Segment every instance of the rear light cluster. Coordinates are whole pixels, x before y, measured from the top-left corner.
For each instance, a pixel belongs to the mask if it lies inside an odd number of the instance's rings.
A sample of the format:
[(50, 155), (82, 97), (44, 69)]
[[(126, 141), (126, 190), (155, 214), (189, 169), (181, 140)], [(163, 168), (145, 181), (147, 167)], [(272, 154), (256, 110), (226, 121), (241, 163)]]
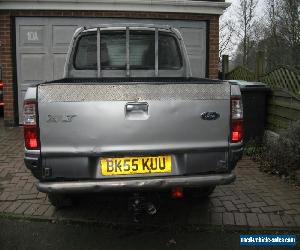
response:
[(36, 102), (34, 101), (26, 101), (24, 102), (23, 113), (24, 119), (23, 123), (24, 127), (24, 135), (25, 147), (32, 150), (35, 149), (39, 149), (40, 147), (39, 137), (38, 132), (37, 119), (37, 115)]
[(230, 138), (231, 136), (231, 142), (235, 143), (238, 142), (242, 141), (243, 137), (243, 108), (242, 103), (241, 96), (232, 96), (231, 99), (231, 133)]
[(2, 81), (0, 79), (0, 107), (3, 107), (4, 105), (4, 85)]

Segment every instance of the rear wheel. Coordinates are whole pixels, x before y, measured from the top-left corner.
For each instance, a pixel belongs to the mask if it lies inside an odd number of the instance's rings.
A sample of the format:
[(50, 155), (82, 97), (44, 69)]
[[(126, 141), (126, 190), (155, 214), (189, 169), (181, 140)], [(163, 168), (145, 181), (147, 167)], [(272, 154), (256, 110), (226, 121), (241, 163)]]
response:
[(69, 207), (73, 205), (73, 201), (71, 197), (67, 195), (63, 194), (57, 194), (49, 193), (48, 195), (48, 199), (52, 205), (58, 209), (63, 208)]

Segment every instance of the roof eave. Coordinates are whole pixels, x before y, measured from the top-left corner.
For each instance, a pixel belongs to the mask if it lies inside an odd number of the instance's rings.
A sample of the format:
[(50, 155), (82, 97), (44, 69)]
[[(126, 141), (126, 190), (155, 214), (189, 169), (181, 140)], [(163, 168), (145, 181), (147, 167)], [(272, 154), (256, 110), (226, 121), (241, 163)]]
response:
[(82, 10), (115, 11), (125, 11), (148, 12), (152, 12), (183, 13), (206, 14), (214, 14), (221, 15), (230, 4), (231, 3), (225, 2), (198, 1), (178, 0), (167, 0), (163, 1), (153, 0), (117, 0), (113, 1), (109, 0), (91, 0), (87, 1), (77, 0), (64, 0), (60, 1), (56, 0), (48, 0), (40, 1), (42, 0), (24, 1), (7, 0), (0, 2), (0, 10), (71, 10)]

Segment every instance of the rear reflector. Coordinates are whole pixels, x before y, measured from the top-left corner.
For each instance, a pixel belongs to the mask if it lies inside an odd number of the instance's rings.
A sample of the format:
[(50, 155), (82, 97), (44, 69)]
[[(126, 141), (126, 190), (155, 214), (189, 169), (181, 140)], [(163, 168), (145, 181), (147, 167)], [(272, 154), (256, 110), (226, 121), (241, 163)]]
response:
[(0, 79), (0, 106), (4, 106), (4, 100), (3, 102), (4, 97), (4, 93), (3, 88), (4, 90), (4, 85), (2, 81)]
[(231, 126), (230, 141), (234, 143), (241, 142), (243, 139), (244, 134), (243, 131), (243, 107), (242, 103), (241, 96), (232, 96), (231, 99)]
[(36, 102), (34, 101), (25, 101), (23, 111), (24, 119), (23, 123), (24, 127), (24, 138), (25, 146), (26, 148), (32, 150), (41, 148), (40, 147), (38, 129), (36, 118)]
[(231, 142), (238, 142), (242, 140), (243, 138), (243, 120), (232, 120), (231, 129)]
[(176, 187), (172, 189), (172, 198), (178, 199), (179, 198), (183, 198), (183, 189), (180, 187)]
[(25, 147), (28, 149), (38, 149), (39, 147), (39, 143), (37, 129), (35, 125), (24, 125), (24, 135)]

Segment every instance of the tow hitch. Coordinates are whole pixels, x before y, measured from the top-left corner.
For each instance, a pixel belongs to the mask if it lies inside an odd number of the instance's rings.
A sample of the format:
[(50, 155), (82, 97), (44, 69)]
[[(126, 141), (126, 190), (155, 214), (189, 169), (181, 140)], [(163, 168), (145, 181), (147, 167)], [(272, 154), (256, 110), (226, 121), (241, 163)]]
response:
[[(142, 216), (147, 215), (153, 216), (154, 215), (158, 212), (158, 208), (161, 204), (161, 196), (162, 194), (153, 195), (153, 193), (150, 195), (143, 194), (139, 193), (134, 193), (128, 200), (128, 210), (133, 213), (132, 214), (133, 216), (133, 220), (136, 224), (140, 222)], [(182, 187), (176, 187), (171, 190), (171, 197), (174, 199), (179, 199), (183, 198), (183, 191)]]
[(130, 199), (129, 197), (128, 205), (128, 209), (133, 212), (133, 220), (135, 223), (139, 223), (140, 221), (140, 219), (143, 214), (154, 215), (157, 213), (158, 209), (154, 204), (152, 201), (147, 200), (146, 196), (142, 196), (142, 195), (138, 193), (134, 193), (132, 197)]

